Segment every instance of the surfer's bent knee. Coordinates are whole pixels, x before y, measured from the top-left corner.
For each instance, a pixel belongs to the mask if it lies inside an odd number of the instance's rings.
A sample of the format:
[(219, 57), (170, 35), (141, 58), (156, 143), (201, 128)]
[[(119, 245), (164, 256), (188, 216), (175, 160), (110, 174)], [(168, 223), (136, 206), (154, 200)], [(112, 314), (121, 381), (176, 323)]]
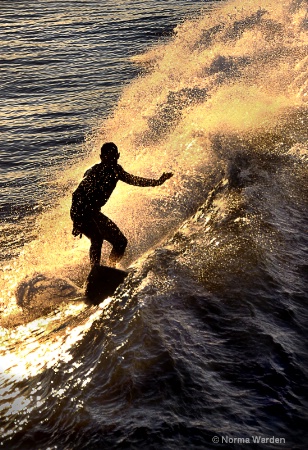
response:
[(127, 246), (128, 242), (127, 238), (122, 234), (114, 246), (115, 250), (120, 254), (124, 254), (125, 250)]

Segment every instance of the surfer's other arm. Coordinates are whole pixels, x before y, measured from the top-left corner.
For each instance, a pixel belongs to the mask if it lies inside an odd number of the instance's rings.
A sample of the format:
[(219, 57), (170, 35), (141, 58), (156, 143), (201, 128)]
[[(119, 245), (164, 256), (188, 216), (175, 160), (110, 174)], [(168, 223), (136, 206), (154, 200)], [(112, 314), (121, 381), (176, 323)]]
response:
[(123, 169), (121, 168), (122, 169), (120, 173), (119, 174), (119, 179), (124, 182), (131, 185), (142, 187), (153, 187), (162, 185), (166, 180), (170, 179), (173, 175), (173, 173), (169, 172), (168, 173), (164, 172), (158, 180), (141, 177), (130, 174)]

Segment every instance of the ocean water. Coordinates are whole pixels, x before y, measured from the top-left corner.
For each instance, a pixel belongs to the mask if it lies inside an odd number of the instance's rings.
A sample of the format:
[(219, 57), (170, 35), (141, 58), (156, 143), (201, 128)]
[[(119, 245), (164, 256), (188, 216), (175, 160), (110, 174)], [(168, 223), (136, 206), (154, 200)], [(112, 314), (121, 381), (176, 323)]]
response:
[[(307, 273), (308, 163), (307, 153), (308, 43), (307, 2), (298, 0), (223, 1), (219, 2), (183, 1), (105, 2), (91, 1), (60, 2), (52, 1), (1, 3), (1, 49), (1, 207), (0, 442), (4, 449), (213, 449), (217, 448), (306, 449), (308, 442)], [(104, 211), (127, 235), (130, 244), (121, 265), (130, 273), (113, 297), (91, 306), (85, 300), (83, 287), (89, 268), (87, 238), (74, 239), (69, 214), (71, 195), (86, 169), (98, 161), (99, 146), (105, 141), (116, 141), (121, 154), (120, 163), (133, 174), (158, 178), (163, 171), (174, 171), (174, 177), (159, 188), (140, 188), (119, 184)], [(111, 251), (107, 244), (102, 258)]]
[(201, 1), (137, 1), (105, 2), (103, 6), (100, 1), (73, 1), (67, 2), (44, 0), (42, 1), (1, 1), (1, 66), (0, 70), (1, 84), (1, 155), (0, 170), (1, 178), (0, 217), (4, 224), (5, 236), (1, 236), (1, 261), (18, 254), (22, 245), (35, 237), (34, 222), (29, 218), (34, 213), (51, 204), (51, 185), (56, 177), (54, 172), (62, 172), (68, 165), (84, 155), (86, 146), (92, 147), (89, 142), (85, 143), (87, 134), (92, 134), (102, 120), (111, 114), (124, 85), (139, 73), (137, 67), (131, 63), (130, 57), (143, 51), (152, 43), (171, 33), (175, 25), (186, 16), (193, 14), (205, 3)]

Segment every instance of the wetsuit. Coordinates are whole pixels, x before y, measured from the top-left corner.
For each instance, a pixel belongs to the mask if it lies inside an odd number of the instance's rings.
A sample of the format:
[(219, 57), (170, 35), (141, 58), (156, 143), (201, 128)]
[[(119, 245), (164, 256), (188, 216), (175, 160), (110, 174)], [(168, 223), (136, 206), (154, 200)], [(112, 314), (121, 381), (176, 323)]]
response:
[(106, 240), (112, 244), (113, 248), (110, 257), (110, 263), (115, 264), (123, 256), (127, 243), (127, 239), (117, 226), (110, 219), (100, 212), (101, 207), (106, 203), (116, 186), (119, 180), (131, 185), (138, 186), (157, 186), (163, 183), (159, 180), (149, 179), (136, 176), (129, 174), (116, 162), (110, 163), (104, 161), (95, 165), (86, 172), (82, 181), (74, 192), (72, 197), (71, 216), (73, 223), (73, 235), (76, 236), (83, 234), (89, 238), (91, 242), (90, 253), (90, 261), (92, 266), (100, 263), (103, 240)]

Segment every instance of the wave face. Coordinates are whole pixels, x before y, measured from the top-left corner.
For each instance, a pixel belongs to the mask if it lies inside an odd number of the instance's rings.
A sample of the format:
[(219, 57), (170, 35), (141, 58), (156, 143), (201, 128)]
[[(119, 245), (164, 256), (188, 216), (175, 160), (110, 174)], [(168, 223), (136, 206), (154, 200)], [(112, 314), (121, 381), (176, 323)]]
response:
[[(0, 400), (4, 419), (0, 436), (5, 447), (14, 449), (39, 448), (160, 448), (174, 449), (224, 448), (224, 442), (240, 449), (248, 443), (260, 442), (254, 448), (306, 448), (307, 444), (307, 272), (307, 109), (307, 6), (305, 1), (282, 0), (279, 4), (269, 0), (222, 3), (220, 8), (178, 25), (173, 39), (133, 58), (142, 69), (142, 74), (126, 87), (111, 117), (95, 132), (93, 151), (82, 166), (73, 167), (58, 180), (59, 189), (72, 190), (86, 166), (96, 161), (99, 147), (103, 141), (115, 141), (120, 149), (122, 165), (134, 174), (157, 177), (164, 171), (173, 171), (175, 176), (162, 187), (145, 189), (119, 185), (105, 211), (125, 232), (131, 244), (122, 266), (131, 266), (130, 274), (114, 296), (96, 307), (86, 307), (80, 289), (87, 271), (88, 241), (72, 239), (68, 214), (70, 195), (59, 199), (57, 208), (40, 215), (40, 237), (24, 248), (23, 254), (4, 270), (3, 294), (11, 314), (1, 331), (2, 396)], [(35, 318), (27, 317), (31, 301), (42, 293), (49, 305), (54, 296), (55, 310)], [(15, 302), (29, 306), (21, 313), (17, 307), (13, 316)]]

